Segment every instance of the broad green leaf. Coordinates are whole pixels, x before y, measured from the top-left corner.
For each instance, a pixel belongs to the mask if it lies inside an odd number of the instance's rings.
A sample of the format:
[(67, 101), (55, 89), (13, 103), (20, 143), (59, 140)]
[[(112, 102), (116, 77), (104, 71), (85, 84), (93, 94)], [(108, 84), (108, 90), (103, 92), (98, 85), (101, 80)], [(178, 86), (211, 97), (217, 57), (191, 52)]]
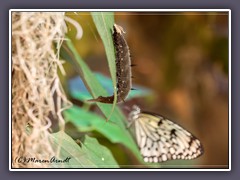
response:
[[(124, 142), (128, 142), (129, 140), (128, 132), (123, 133), (123, 129), (122, 129), (118, 126), (115, 124), (110, 122), (106, 122), (105, 119), (104, 119), (97, 115), (76, 106), (74, 106), (69, 109), (65, 111), (64, 110), (64, 115), (65, 119), (67, 122), (71, 122), (79, 132), (83, 132), (96, 131), (100, 133), (107, 138), (110, 142), (114, 143), (118, 143), (125, 144)], [(156, 168), (160, 167), (159, 165), (148, 163), (143, 162), (143, 160), (138, 151), (137, 154), (138, 159), (139, 157), (139, 161), (146, 165), (145, 166), (145, 167), (150, 166), (148, 167)], [(126, 127), (125, 130), (127, 130)]]
[[(99, 95), (104, 96), (110, 96), (107, 92), (96, 78), (94, 74), (85, 63), (78, 53), (70, 40), (66, 40), (62, 46), (61, 55), (64, 59), (68, 59), (68, 61), (72, 63), (74, 67), (77, 71), (82, 79), (86, 87), (91, 94), (95, 98), (99, 96)], [(93, 18), (103, 42), (106, 52), (110, 71), (114, 87), (114, 92), (116, 96), (116, 73), (115, 56), (113, 44), (112, 39), (112, 29), (114, 21), (113, 14), (111, 13), (92, 13)], [(111, 104), (97, 103), (98, 106), (103, 113), (107, 118), (110, 117), (108, 122), (105, 123), (114, 126), (118, 126), (120, 130), (119, 133), (118, 142), (122, 144), (130, 150), (141, 160), (142, 160), (139, 150), (135, 142), (127, 129), (125, 124), (126, 118), (122, 113), (117, 107), (113, 110), (113, 105)], [(83, 119), (79, 119), (80, 122)], [(115, 131), (110, 133), (116, 133)]]
[(76, 106), (74, 106), (64, 112), (64, 114), (65, 120), (70, 122), (74, 124), (77, 129), (82, 132), (93, 131), (93, 130), (97, 131), (103, 135), (113, 143), (123, 143), (129, 141), (129, 138), (128, 133), (119, 126), (111, 122), (106, 122), (105, 119), (99, 116)]
[[(96, 78), (94, 74), (85, 63), (77, 52), (72, 43), (69, 39), (63, 44), (63, 48), (61, 51), (61, 56), (64, 58), (70, 58), (74, 66), (79, 73), (86, 87), (91, 94), (95, 97), (100, 94), (103, 96), (107, 96), (107, 92), (106, 91), (99, 82)], [(106, 124), (109, 123), (114, 124), (114, 126), (118, 126), (121, 130), (121, 134), (125, 134), (128, 138), (124, 139), (122, 139), (121, 143), (127, 147), (129, 149), (140, 159), (141, 159), (141, 154), (140, 156), (139, 150), (135, 142), (130, 134), (126, 128), (125, 122), (126, 118), (125, 117), (120, 110), (116, 107), (110, 119)], [(108, 117), (111, 112), (112, 105), (110, 104), (97, 103), (98, 106), (106, 117)], [(79, 119), (80, 122), (83, 119)]]
[(82, 145), (82, 150), (86, 152), (87, 154), (87, 158), (91, 161), (96, 162), (98, 167), (107, 168), (119, 168), (119, 167), (117, 163), (111, 153), (110, 150), (98, 143), (98, 142), (95, 138), (91, 138), (88, 136), (86, 136), (83, 144)]
[(117, 163), (113, 157), (110, 151), (105, 147), (98, 143), (98, 141), (94, 138), (88, 137), (90, 136), (85, 136), (85, 138), (84, 142), (81, 142), (81, 146), (80, 146), (69, 136), (65, 133), (63, 132), (59, 132), (51, 135), (50, 139), (51, 139), (54, 148), (58, 150), (59, 154), (56, 158), (56, 159), (61, 160), (65, 160), (68, 158), (70, 158), (67, 162), (63, 163), (54, 163), (53, 162), (52, 167), (59, 168), (117, 168), (119, 167)]

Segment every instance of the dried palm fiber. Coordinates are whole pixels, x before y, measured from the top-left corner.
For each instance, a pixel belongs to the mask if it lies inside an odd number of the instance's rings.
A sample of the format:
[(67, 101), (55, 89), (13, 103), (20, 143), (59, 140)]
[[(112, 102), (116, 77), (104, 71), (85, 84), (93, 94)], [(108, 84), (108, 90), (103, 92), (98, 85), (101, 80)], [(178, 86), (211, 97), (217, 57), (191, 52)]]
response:
[(61, 87), (57, 73), (58, 68), (64, 73), (62, 66), (62, 62), (59, 59), (59, 49), (63, 40), (67, 28), (64, 19), (64, 12), (12, 12), (12, 167), (17, 168), (22, 167), (26, 168), (31, 167), (48, 167), (50, 164), (38, 163), (21, 163), (15, 162), (15, 158), (22, 157), (41, 159), (49, 159), (56, 154), (49, 140), (51, 123), (51, 119), (57, 120), (59, 127), (64, 128), (64, 121), (61, 112), (70, 105)]

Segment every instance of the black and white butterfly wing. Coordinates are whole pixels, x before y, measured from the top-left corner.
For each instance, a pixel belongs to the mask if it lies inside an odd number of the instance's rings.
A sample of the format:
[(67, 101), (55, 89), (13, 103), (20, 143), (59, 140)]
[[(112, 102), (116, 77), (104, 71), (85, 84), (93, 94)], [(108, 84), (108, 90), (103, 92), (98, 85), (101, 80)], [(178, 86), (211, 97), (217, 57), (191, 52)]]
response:
[(177, 124), (161, 116), (147, 113), (140, 112), (140, 108), (135, 115), (136, 116), (132, 116), (135, 124), (136, 137), (138, 146), (139, 146), (141, 154), (145, 162), (161, 162), (169, 160), (182, 159), (193, 159), (198, 157), (203, 153), (203, 149), (201, 144), (199, 140), (189, 132)]

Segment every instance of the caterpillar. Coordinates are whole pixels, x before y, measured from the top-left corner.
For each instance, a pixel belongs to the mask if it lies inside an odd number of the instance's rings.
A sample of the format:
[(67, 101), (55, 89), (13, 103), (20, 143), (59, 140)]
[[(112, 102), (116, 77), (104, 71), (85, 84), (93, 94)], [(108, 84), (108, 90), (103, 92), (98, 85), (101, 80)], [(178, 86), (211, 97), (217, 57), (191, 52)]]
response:
[[(132, 86), (132, 82), (131, 61), (129, 48), (127, 43), (125, 39), (124, 38), (123, 33), (125, 33), (122, 27), (118, 25), (114, 24), (113, 29), (113, 35), (112, 33), (114, 45), (115, 50), (116, 64), (117, 92), (117, 103), (124, 102), (124, 101), (128, 95), (131, 89), (133, 90)], [(107, 103), (112, 104), (114, 100), (114, 95), (106, 97), (100, 96), (95, 99), (93, 99), (87, 100), (90, 102), (96, 102)]]

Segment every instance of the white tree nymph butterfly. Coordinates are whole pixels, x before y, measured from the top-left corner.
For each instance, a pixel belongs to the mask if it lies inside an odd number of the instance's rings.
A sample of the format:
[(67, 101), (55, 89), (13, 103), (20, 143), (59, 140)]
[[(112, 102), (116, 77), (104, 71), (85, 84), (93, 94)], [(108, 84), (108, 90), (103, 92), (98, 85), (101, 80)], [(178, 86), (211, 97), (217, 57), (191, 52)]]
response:
[(132, 111), (129, 115), (129, 120), (131, 124), (134, 123), (137, 143), (140, 149), (140, 152), (145, 162), (156, 162), (154, 163), (161, 162), (171, 160), (181, 159), (188, 160), (196, 158), (203, 154), (203, 148), (200, 142), (196, 137), (186, 130), (177, 124), (159, 115), (149, 114), (151, 113), (141, 112), (139, 107), (135, 105)]

